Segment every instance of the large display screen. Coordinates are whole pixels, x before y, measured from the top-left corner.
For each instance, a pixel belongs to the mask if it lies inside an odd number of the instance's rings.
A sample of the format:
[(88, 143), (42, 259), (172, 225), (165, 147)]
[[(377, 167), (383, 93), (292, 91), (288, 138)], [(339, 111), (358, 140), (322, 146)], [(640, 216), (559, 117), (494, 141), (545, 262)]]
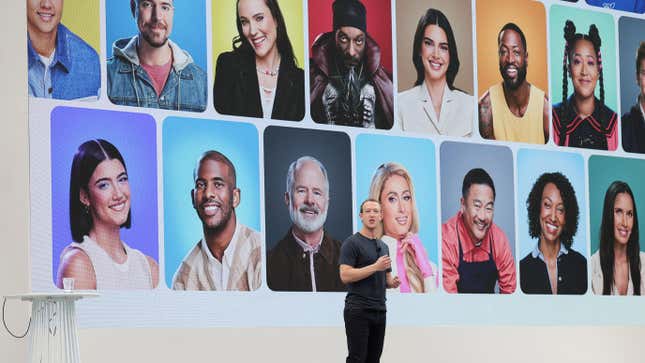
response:
[(86, 327), (324, 326), (341, 324), (346, 289), (338, 270), (344, 241), (361, 229), (362, 202), (369, 198), (380, 203), (382, 219), (375, 231), (388, 248), (376, 252), (391, 256), (391, 271), (402, 283), (387, 293), (388, 321), (397, 325), (513, 324), (645, 324), (641, 294), (645, 292), (645, 243), (640, 243), (639, 224), (645, 208), (645, 0), (530, 1), (526, 0), (197, 0), (54, 0), (27, 2), (32, 290), (98, 290), (101, 298), (79, 303), (80, 325)]

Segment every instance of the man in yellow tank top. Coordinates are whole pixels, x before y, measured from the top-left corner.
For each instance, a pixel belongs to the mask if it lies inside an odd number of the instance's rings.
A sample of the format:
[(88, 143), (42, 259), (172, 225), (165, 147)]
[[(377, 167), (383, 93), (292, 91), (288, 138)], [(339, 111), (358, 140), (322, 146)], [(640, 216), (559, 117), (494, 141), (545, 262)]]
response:
[(549, 105), (548, 98), (544, 91), (529, 83), (526, 79), (528, 59), (528, 53), (526, 45), (526, 39), (521, 29), (515, 23), (508, 23), (502, 27), (498, 36), (498, 45), (499, 67), (503, 82), (493, 85), (481, 98), (479, 102), (479, 127), (481, 136), (487, 139), (542, 144), (546, 143), (549, 137)]

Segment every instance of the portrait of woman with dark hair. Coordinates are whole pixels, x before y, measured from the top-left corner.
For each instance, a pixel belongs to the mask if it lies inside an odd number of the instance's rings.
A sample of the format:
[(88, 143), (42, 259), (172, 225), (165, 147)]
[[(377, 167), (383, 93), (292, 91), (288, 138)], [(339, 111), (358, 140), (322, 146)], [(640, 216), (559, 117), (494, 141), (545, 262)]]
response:
[(98, 139), (85, 142), (79, 146), (72, 163), (70, 181), (69, 218), (73, 241), (61, 253), (56, 283), (62, 289), (64, 278), (74, 278), (74, 289), (106, 290), (111, 289), (152, 289), (158, 285), (158, 264), (154, 259), (131, 247), (121, 240), (120, 228), (130, 228), (131, 224), (130, 196), (131, 192), (124, 158), (115, 146), (106, 140)]
[(215, 110), (222, 114), (251, 117), (298, 121), (304, 117), (304, 71), (298, 66), (295, 54), (287, 33), (286, 24), (277, 0), (237, 0), (236, 19), (238, 35), (234, 37), (232, 44), (233, 50), (218, 55), (213, 93)]
[(414, 188), (410, 174), (403, 165), (391, 161), (378, 167), (372, 179), (369, 191), (369, 198), (380, 202), (383, 216), (383, 220), (376, 233), (388, 247), (392, 254), (392, 276), (398, 276), (401, 282), (399, 288), (400, 292), (430, 293), (438, 291), (439, 275), (436, 264), (429, 260), (427, 252), (419, 236), (419, 218), (416, 203)]
[[(562, 102), (554, 105), (552, 114), (553, 118), (554, 140), (557, 145), (594, 149), (609, 150), (615, 150), (617, 146), (617, 125), (618, 119), (616, 113), (605, 105), (605, 96), (603, 74), (603, 65), (601, 53), (601, 40), (598, 28), (592, 23), (587, 34), (576, 33), (576, 28), (572, 20), (567, 20), (564, 30), (565, 47), (562, 68), (563, 79)], [(568, 80), (569, 76), (573, 85), (573, 94), (568, 97)], [(600, 86), (599, 95), (596, 99), (595, 92), (598, 81)]]
[(584, 294), (587, 289), (587, 259), (572, 248), (573, 239), (578, 229), (579, 217), (579, 208), (574, 189), (568, 178), (559, 172), (543, 173), (535, 182), (528, 196), (526, 203), (528, 215), (529, 234), (531, 238), (537, 238), (538, 242), (534, 249), (520, 261), (520, 279), (522, 291), (526, 294)]
[(470, 136), (472, 132), (473, 116), (474, 109), (472, 96), (456, 88), (454, 84), (460, 65), (455, 38), (451, 25), (445, 15), (439, 10), (431, 8), (419, 19), (414, 38), (412, 60), (417, 74), (417, 78), (412, 88), (402, 92), (398, 96), (398, 105), (396, 118), (404, 131), (409, 131), (454, 136)]
[(592, 290), (595, 294), (610, 295), (640, 295), (643, 291), (645, 278), (643, 268), (643, 262), (645, 258), (645, 253), (640, 252), (638, 218), (633, 192), (627, 183), (620, 181), (614, 181), (608, 188), (605, 194), (601, 219), (599, 249), (591, 256), (592, 274)]

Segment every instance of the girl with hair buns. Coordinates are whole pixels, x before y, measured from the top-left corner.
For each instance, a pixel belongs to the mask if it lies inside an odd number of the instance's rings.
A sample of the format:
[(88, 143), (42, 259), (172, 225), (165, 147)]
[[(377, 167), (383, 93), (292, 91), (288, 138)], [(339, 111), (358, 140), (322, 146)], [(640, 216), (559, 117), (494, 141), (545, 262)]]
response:
[[(576, 33), (576, 28), (572, 20), (567, 20), (564, 30), (565, 46), (563, 61), (563, 79), (562, 102), (557, 104), (553, 108), (553, 116), (554, 140), (556, 145), (606, 150), (615, 150), (617, 146), (617, 114), (605, 105), (605, 97), (603, 75), (603, 66), (601, 52), (601, 39), (596, 25), (591, 24), (588, 34)], [(568, 80), (570, 76), (574, 90), (572, 95), (568, 97)], [(594, 95), (598, 81), (600, 85), (599, 98)]]
[(428, 259), (427, 253), (418, 235), (419, 227), (419, 220), (417, 211), (413, 184), (409, 173), (401, 164), (389, 162), (378, 167), (370, 184), (369, 198), (380, 201), (383, 215), (382, 225), (378, 228), (376, 234), (388, 247), (390, 251), (397, 251), (393, 256), (392, 271), (392, 276), (398, 276), (401, 282), (399, 289), (403, 292), (429, 293), (437, 290), (439, 274), (436, 265)]

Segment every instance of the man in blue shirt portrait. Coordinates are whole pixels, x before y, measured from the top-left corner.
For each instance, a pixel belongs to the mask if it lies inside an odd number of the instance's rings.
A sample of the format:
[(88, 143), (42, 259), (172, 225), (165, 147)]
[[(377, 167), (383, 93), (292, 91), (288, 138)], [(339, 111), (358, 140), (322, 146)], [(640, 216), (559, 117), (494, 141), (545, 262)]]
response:
[(37, 97), (69, 100), (74, 99), (88, 98), (97, 99), (100, 87), (100, 65), (98, 55), (95, 50), (61, 23), (63, 8), (63, 0), (27, 0), (27, 19), (28, 41), (27, 45), (28, 57), (28, 91), (30, 96)]

